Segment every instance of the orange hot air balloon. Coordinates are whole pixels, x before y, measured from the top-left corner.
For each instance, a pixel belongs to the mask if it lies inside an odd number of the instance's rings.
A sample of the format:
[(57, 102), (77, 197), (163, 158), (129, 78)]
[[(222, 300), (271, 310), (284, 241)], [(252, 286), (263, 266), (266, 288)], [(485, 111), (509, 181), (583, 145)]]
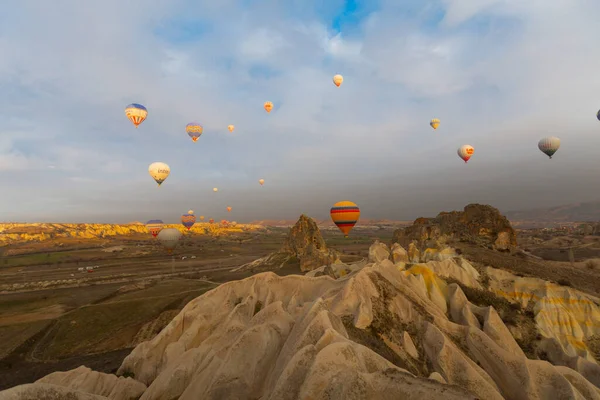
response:
[(360, 210), (358, 206), (354, 203), (349, 201), (341, 201), (334, 204), (330, 211), (330, 215), (333, 221), (343, 234), (346, 238), (350, 232), (357, 222), (360, 216)]
[(212, 224), (214, 223), (214, 219), (212, 217), (210, 220), (209, 218), (209, 223)]
[(227, 209), (228, 212), (231, 212), (232, 208), (233, 207), (228, 206)]
[(231, 132), (233, 132), (235, 128), (235, 126), (233, 125), (228, 125), (228, 130)]
[(200, 217), (201, 222), (202, 221), (206, 218), (202, 215)]
[(272, 111), (273, 107), (273, 103), (269, 101), (268, 101), (264, 103), (264, 108), (269, 114)]
[(264, 179), (260, 179), (259, 182), (259, 183), (261, 186), (264, 185), (264, 181), (265, 183)]
[(343, 81), (343, 77), (342, 75), (336, 74), (333, 78), (333, 83), (339, 88)]

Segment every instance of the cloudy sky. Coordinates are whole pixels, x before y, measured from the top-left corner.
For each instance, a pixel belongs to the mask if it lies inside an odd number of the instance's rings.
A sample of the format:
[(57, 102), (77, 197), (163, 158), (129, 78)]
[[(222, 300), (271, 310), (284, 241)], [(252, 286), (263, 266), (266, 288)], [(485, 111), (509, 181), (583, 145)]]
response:
[[(411, 219), (476, 202), (491, 204), (505, 211), (600, 199), (600, 123), (595, 116), (600, 104), (597, 0), (365, 0), (359, 1), (321, 0), (106, 0), (93, 2), (76, 0), (24, 0), (3, 6), (0, 16), (0, 221), (124, 222), (157, 218), (174, 223), (188, 209), (215, 219), (249, 220), (294, 218), (303, 212), (325, 219), (333, 202), (346, 199), (358, 203), (365, 218)], [(137, 130), (125, 116), (123, 107), (132, 102), (146, 105), (149, 117)], [(148, 174), (148, 165), (158, 160), (171, 166), (171, 175), (159, 189)], [(563, 145), (551, 161), (536, 148), (539, 138), (558, 135)], [(196, 120), (204, 126), (203, 136), (194, 144), (185, 133), (185, 124)], [(475, 154), (466, 166), (455, 152), (465, 143), (475, 147)], [(343, 85), (336, 89), (331, 80), (336, 72), (345, 76)], [(443, 122), (436, 132), (427, 125), (434, 116)], [(273, 101), (275, 109), (268, 115), (262, 108), (265, 101)], [(227, 131), (228, 123), (237, 126), (233, 134)]]

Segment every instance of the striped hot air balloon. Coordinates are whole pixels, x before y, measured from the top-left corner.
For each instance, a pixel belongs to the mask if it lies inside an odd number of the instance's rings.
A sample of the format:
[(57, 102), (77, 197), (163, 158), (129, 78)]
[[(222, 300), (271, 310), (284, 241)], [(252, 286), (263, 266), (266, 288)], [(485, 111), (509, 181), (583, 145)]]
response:
[(149, 220), (146, 224), (147, 230), (148, 228), (149, 233), (151, 233), (153, 237), (156, 237), (161, 230), (163, 228), (164, 224), (162, 220)]
[(134, 103), (128, 105), (125, 109), (125, 114), (129, 120), (133, 123), (136, 128), (145, 120), (148, 114), (147, 108), (140, 104)]
[(430, 121), (430, 126), (435, 130), (439, 127), (440, 123), (440, 120), (436, 118), (435, 118)]
[(186, 125), (186, 131), (188, 135), (192, 140), (193, 142), (197, 142), (197, 141), (202, 134), (203, 132), (203, 128), (200, 124), (195, 122), (191, 122)]
[(358, 206), (354, 203), (349, 201), (341, 201), (334, 204), (330, 210), (330, 214), (333, 221), (343, 234), (346, 238), (350, 232), (357, 222), (360, 216), (360, 210)]
[(541, 139), (538, 143), (538, 148), (552, 160), (552, 157), (560, 147), (560, 138), (551, 136), (553, 137), (546, 137)]
[(195, 216), (193, 211), (191, 210), (187, 213), (182, 215), (181, 217), (181, 221), (183, 226), (190, 230), (193, 225), (195, 224), (196, 220), (196, 216)]

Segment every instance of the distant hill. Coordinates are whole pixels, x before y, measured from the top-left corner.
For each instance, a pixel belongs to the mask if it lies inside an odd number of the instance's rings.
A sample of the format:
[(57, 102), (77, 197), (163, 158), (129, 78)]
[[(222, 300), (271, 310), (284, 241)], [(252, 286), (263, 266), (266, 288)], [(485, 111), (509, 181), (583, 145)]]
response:
[(600, 221), (600, 201), (593, 201), (595, 202), (576, 203), (547, 208), (543, 208), (517, 211), (510, 211), (505, 213), (506, 217), (517, 226), (530, 225), (552, 225), (557, 223), (578, 222), (587, 222)]

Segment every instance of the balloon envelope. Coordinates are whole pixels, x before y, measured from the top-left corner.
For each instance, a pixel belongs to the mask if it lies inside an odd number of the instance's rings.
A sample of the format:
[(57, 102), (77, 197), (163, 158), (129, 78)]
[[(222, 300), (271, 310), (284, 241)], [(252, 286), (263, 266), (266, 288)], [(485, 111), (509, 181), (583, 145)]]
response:
[(166, 163), (160, 162), (155, 162), (150, 165), (148, 171), (152, 178), (157, 182), (159, 186), (166, 180), (170, 173), (170, 167)]
[(168, 228), (161, 230), (159, 234), (158, 233), (158, 238), (164, 247), (170, 252), (178, 245), (179, 241), (183, 234), (177, 229), (173, 228)]
[(126, 106), (125, 110), (125, 114), (129, 120), (133, 123), (136, 128), (147, 118), (148, 113), (146, 108), (142, 104), (133, 103)]
[(228, 212), (231, 212), (232, 208), (233, 207), (228, 206), (227, 209)]
[(338, 88), (343, 82), (343, 76), (338, 74), (336, 74), (333, 78), (333, 82)]
[(264, 103), (264, 108), (269, 114), (273, 108), (273, 103), (269, 101), (268, 101)]
[(147, 230), (148, 228), (149, 233), (151, 233), (153, 237), (156, 237), (161, 230), (164, 225), (163, 221), (161, 220), (149, 220), (146, 224)]
[(218, 188), (213, 188), (213, 192), (218, 192)]
[(438, 119), (432, 119), (430, 123), (430, 125), (434, 130), (438, 128), (440, 124), (440, 120)]
[(597, 119), (600, 120), (600, 109), (597, 113)]
[(265, 183), (264, 179), (260, 179), (259, 182), (260, 185), (264, 185), (264, 181)]
[(334, 204), (330, 211), (330, 215), (333, 221), (343, 234), (347, 237), (350, 232), (357, 222), (360, 216), (360, 210), (358, 206), (354, 203), (349, 201), (341, 201)]
[(198, 123), (194, 122), (186, 124), (186, 130), (187, 134), (191, 137), (194, 142), (196, 142), (201, 135), (203, 131), (203, 127)]
[(560, 138), (551, 136), (553, 137), (546, 137), (541, 139), (538, 143), (538, 148), (551, 159), (552, 157), (560, 147)]
[(462, 145), (457, 151), (458, 156), (462, 159), (467, 163), (471, 157), (474, 153), (474, 149), (472, 146), (468, 145)]
[(235, 126), (233, 125), (228, 125), (228, 130), (231, 132), (233, 132), (235, 128)]
[(196, 217), (193, 213), (193, 211), (190, 215), (189, 211), (187, 214), (183, 214), (181, 217), (181, 221), (183, 226), (187, 228), (189, 230), (194, 225), (196, 221)]
[(202, 221), (206, 218), (202, 215), (200, 217), (201, 222)]

